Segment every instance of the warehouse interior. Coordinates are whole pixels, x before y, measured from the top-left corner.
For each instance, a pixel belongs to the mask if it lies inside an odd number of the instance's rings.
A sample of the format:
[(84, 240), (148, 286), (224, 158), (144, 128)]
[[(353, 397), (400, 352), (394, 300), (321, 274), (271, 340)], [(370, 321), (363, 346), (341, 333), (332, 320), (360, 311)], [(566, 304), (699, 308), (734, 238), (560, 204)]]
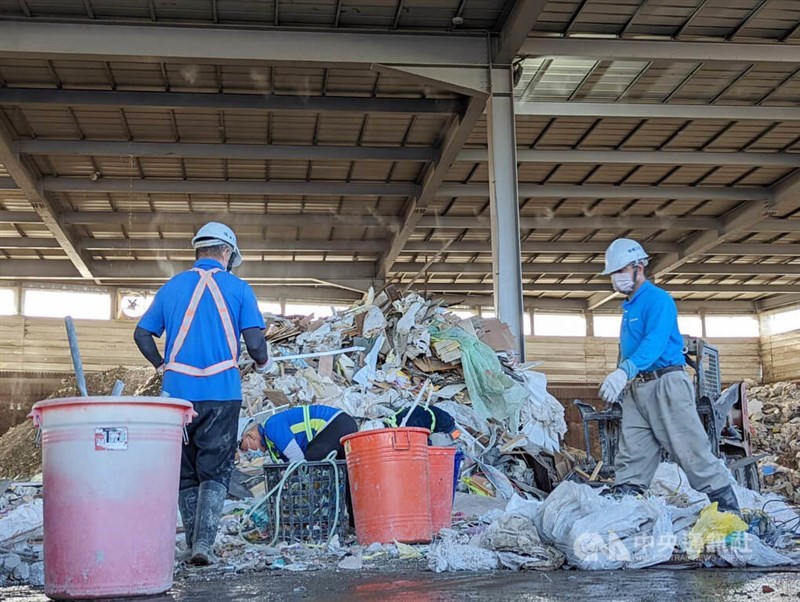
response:
[(600, 273), (607, 244), (621, 235), (639, 240), (651, 255), (650, 276), (676, 298), (685, 334), (704, 337), (720, 348), (723, 380), (800, 381), (800, 4), (791, 0), (383, 0), (363, 1), (129, 0), (0, 0), (0, 393), (6, 413), (1, 431), (24, 418), (30, 403), (47, 395), (72, 368), (61, 317), (75, 314), (87, 371), (146, 364), (130, 339), (136, 320), (163, 281), (192, 265), (191, 237), (204, 222), (219, 220), (235, 229), (246, 261), (237, 273), (250, 282), (268, 312), (325, 314), (390, 285), (443, 299), (459, 313), (498, 317), (510, 325), (524, 358), (544, 361), (540, 369), (565, 392), (594, 389), (615, 362), (620, 300)]

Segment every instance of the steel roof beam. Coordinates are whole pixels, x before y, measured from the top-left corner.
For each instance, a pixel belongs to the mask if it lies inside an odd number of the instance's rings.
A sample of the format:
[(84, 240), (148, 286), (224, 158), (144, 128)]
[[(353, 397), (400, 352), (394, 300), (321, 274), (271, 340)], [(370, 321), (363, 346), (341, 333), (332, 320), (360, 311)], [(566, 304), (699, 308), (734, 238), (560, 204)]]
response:
[[(733, 165), (794, 168), (800, 167), (800, 153), (760, 153), (738, 152), (688, 152), (647, 150), (635, 151), (627, 151), (600, 150), (596, 151), (578, 150), (565, 150), (559, 151), (547, 150), (517, 149), (517, 163), (542, 163), (565, 164), (569, 163), (598, 165), (609, 164), (635, 165)], [(458, 161), (471, 162), (487, 162), (489, 152), (485, 149), (467, 149), (459, 154)]]
[(38, 175), (25, 161), (16, 150), (16, 142), (10, 126), (3, 117), (0, 121), (0, 162), (13, 179), (38, 215), (41, 221), (50, 232), (63, 250), (72, 265), (83, 278), (92, 278), (92, 272), (78, 249), (72, 233), (68, 231), (58, 210), (56, 202), (41, 188), (41, 179)]
[(7, 57), (139, 62), (170, 62), (208, 64), (249, 63), (283, 63), (325, 66), (368, 66), (374, 63), (390, 65), (429, 65), (444, 66), (489, 65), (485, 34), (410, 34), (367, 32), (348, 32), (316, 30), (252, 29), (221, 27), (185, 27), (55, 23), (24, 21), (0, 21), (0, 52)]
[[(800, 275), (800, 263), (796, 264), (714, 264), (705, 263), (678, 266), (671, 270), (670, 274), (697, 275)], [(396, 273), (416, 273), (422, 270), (427, 274), (492, 274), (492, 264), (488, 262), (479, 263), (449, 262), (440, 262), (429, 265), (417, 262), (396, 262), (392, 271)], [(521, 267), (523, 275), (545, 275), (556, 274), (560, 275), (577, 274), (599, 275), (603, 268), (603, 263), (540, 263), (522, 263)]]
[(756, 306), (759, 311), (768, 311), (781, 308), (789, 309), (795, 306), (800, 307), (800, 293), (795, 293), (793, 294), (784, 294), (757, 301)]
[(406, 146), (402, 147), (297, 145), (243, 144), (160, 143), (140, 142), (71, 141), (34, 139), (18, 141), (18, 149), (20, 153), (32, 155), (122, 156), (167, 158), (265, 160), (342, 161), (409, 161), (426, 162), (437, 159), (437, 152), (435, 148)]
[[(232, 227), (260, 227), (277, 226), (302, 228), (309, 226), (340, 227), (377, 227), (396, 229), (400, 222), (399, 217), (374, 214), (323, 214), (317, 213), (295, 214), (232, 213), (148, 212), (98, 212), (69, 212), (64, 214), (65, 223), (86, 225), (99, 224), (106, 224), (148, 227), (153, 231), (157, 228), (173, 224), (200, 226), (210, 221), (221, 221)], [(4, 212), (0, 211), (0, 222), (6, 221), (3, 216)]]
[(174, 193), (185, 194), (260, 195), (325, 196), (413, 196), (418, 193), (420, 187), (413, 183), (395, 182), (371, 182), (317, 181), (303, 182), (274, 180), (270, 181), (192, 180), (159, 179), (155, 178), (145, 179), (101, 178), (95, 181), (85, 178), (45, 177), (42, 181), (42, 190), (54, 192), (115, 193)]
[[(199, 226), (209, 221), (223, 221), (232, 226), (250, 226), (254, 227), (277, 226), (300, 227), (309, 226), (342, 227), (379, 227), (393, 230), (399, 228), (402, 222), (398, 216), (373, 214), (351, 214), (315, 213), (293, 214), (238, 213), (136, 212), (84, 211), (63, 213), (62, 219), (65, 223), (86, 225), (99, 224), (126, 225), (148, 228), (152, 231), (167, 224), (178, 224)], [(722, 222), (716, 218), (696, 217), (597, 216), (593, 217), (521, 217), (520, 227), (525, 230), (609, 229), (626, 230), (718, 230)], [(418, 227), (424, 229), (488, 229), (490, 225), (488, 216), (445, 216), (427, 215), (418, 222)], [(748, 231), (785, 233), (800, 232), (800, 220), (778, 219), (766, 219), (749, 226)], [(33, 224), (41, 223), (39, 216), (33, 212), (12, 212), (0, 210), (0, 223)], [(783, 246), (777, 243), (771, 246), (778, 249)]]
[(37, 250), (42, 249), (61, 249), (60, 245), (55, 238), (42, 238), (20, 237), (11, 237), (3, 236), (0, 240), (0, 247), (4, 250), (33, 249)]
[[(271, 261), (246, 262), (236, 269), (236, 274), (245, 279), (258, 280), (284, 280), (333, 279), (343, 282), (371, 279), (375, 277), (375, 263), (371, 261), (358, 262), (348, 261), (337, 262)], [(145, 280), (165, 280), (180, 272), (188, 270), (193, 266), (193, 261), (116, 260), (112, 261), (93, 261), (89, 263), (95, 279), (124, 281)], [(13, 259), (0, 261), (0, 279), (79, 279), (83, 277), (70, 262), (61, 260), (23, 259)]]
[(800, 120), (800, 108), (793, 106), (772, 106), (675, 104), (629, 103), (559, 102), (522, 101), (515, 103), (515, 115), (557, 117), (648, 119), (671, 119), (690, 120), (713, 119), (728, 121), (770, 121), (779, 122)]
[(458, 112), (464, 105), (460, 99), (432, 99), (410, 98), (317, 96), (261, 94), (159, 92), (21, 88), (0, 88), (0, 104), (20, 106), (119, 107), (141, 108), (233, 110), (324, 113), (333, 112), (368, 113), (450, 114)]
[(480, 118), (486, 105), (486, 98), (482, 96), (471, 97), (464, 113), (453, 118), (450, 122), (440, 148), (439, 159), (430, 164), (421, 179), (420, 190), (406, 205), (401, 227), (389, 241), (386, 250), (378, 262), (379, 275), (383, 276), (388, 272), (422, 219), (429, 205), (437, 197), (437, 192), (466, 141), (471, 134), (475, 125)]
[[(262, 252), (374, 253), (382, 251), (386, 245), (383, 239), (377, 240), (285, 240), (240, 238), (239, 245), (243, 251)], [(101, 239), (83, 239), (79, 241), (79, 248), (84, 251), (121, 252), (156, 251), (179, 252), (192, 252), (187, 239), (134, 238), (126, 239)], [(727, 256), (758, 255), (796, 257), (800, 256), (800, 244), (784, 243), (732, 243), (720, 245), (703, 253), (704, 255)], [(522, 245), (523, 254), (565, 255), (602, 255), (608, 246), (606, 242), (571, 243), (567, 242), (527, 242)], [(50, 249), (61, 248), (55, 239), (49, 238), (4, 236), (0, 242), (4, 249)], [(490, 242), (464, 241), (449, 245), (445, 253), (456, 255), (487, 254), (491, 252)], [(403, 254), (434, 254), (440, 251), (442, 245), (441, 241), (410, 241), (404, 248)], [(645, 242), (648, 253), (655, 254), (674, 252), (680, 248), (679, 243)]]
[[(44, 140), (18, 140), (18, 151), (23, 154), (38, 155), (114, 156), (137, 157), (264, 160), (376, 161), (432, 161), (438, 158), (438, 150), (430, 147), (409, 147), (294, 145), (173, 143)], [(800, 167), (800, 153), (702, 152), (653, 151), (627, 151), (543, 150), (517, 149), (518, 163), (558, 163), (648, 165), (752, 165), (789, 168)], [(461, 162), (487, 162), (488, 149), (466, 149), (459, 152), (457, 160)], [(11, 182), (0, 181), (0, 186), (10, 186)]]
[[(753, 255), (776, 256), (800, 256), (800, 244), (786, 243), (733, 243), (720, 245), (703, 254), (732, 256)], [(553, 254), (557, 255), (570, 254), (604, 254), (609, 243), (604, 241), (596, 242), (563, 242), (527, 241), (522, 244), (522, 252), (526, 254)], [(490, 241), (462, 241), (452, 243), (447, 247), (446, 254), (476, 254), (492, 252)], [(437, 253), (443, 244), (439, 239), (429, 241), (411, 241), (404, 247), (404, 253)], [(674, 252), (681, 248), (680, 243), (654, 242), (643, 243), (648, 253), (656, 254)]]
[[(743, 203), (720, 218), (720, 226), (716, 229), (693, 234), (685, 241), (679, 251), (663, 255), (650, 265), (649, 272), (655, 278), (667, 273), (672, 273), (678, 268), (735, 236), (747, 232), (757, 231), (759, 226), (767, 221), (771, 213), (779, 213), (791, 207), (800, 195), (800, 172), (786, 179), (770, 191), (769, 204), (751, 204)], [(614, 295), (598, 295), (589, 300), (589, 309), (599, 306), (609, 300)], [(784, 222), (794, 228), (800, 229), (800, 220), (770, 220), (779, 224)], [(791, 266), (780, 266), (791, 271)]]
[[(783, 285), (769, 284), (754, 285), (750, 284), (738, 285), (701, 284), (691, 283), (682, 285), (665, 284), (661, 286), (668, 291), (674, 293), (723, 293), (746, 294), (772, 294), (795, 293), (797, 289), (798, 284)], [(609, 291), (611, 285), (601, 282), (589, 283), (523, 283), (523, 294), (550, 293), (583, 293)], [(493, 285), (487, 282), (475, 283), (447, 283), (425, 282), (416, 286), (420, 290), (435, 292), (481, 292), (492, 293)]]
[[(720, 225), (716, 218), (700, 217), (688, 217), (660, 216), (656, 217), (640, 216), (624, 216), (620, 217), (608, 216), (554, 217), (536, 217), (522, 216), (520, 220), (520, 230), (556, 230), (579, 229), (593, 230), (600, 229), (620, 229), (667, 230), (671, 229), (694, 230), (715, 229)], [(446, 229), (489, 228), (489, 218), (485, 216), (427, 216), (419, 222), (419, 228), (436, 229)], [(800, 228), (800, 222), (796, 225)]]
[(496, 47), (492, 61), (494, 65), (508, 65), (514, 60), (541, 13), (547, 4), (548, 0), (517, 0), (505, 19), (499, 35), (496, 41)]
[(722, 42), (703, 42), (593, 38), (559, 38), (529, 37), (522, 46), (519, 53), (526, 56), (555, 56), (596, 58), (605, 60), (644, 61), (661, 60), (675, 62), (690, 62), (705, 63), (709, 62), (774, 63), (787, 63), (796, 64), (798, 60), (797, 47), (790, 44), (765, 44)]
[[(239, 248), (244, 252), (281, 252), (350, 253), (380, 253), (385, 247), (385, 240), (281, 240), (246, 238), (238, 237)], [(131, 239), (81, 239), (80, 248), (87, 251), (137, 252), (144, 251), (194, 253), (187, 238), (154, 239), (135, 238)], [(7, 239), (3, 239), (3, 246), (7, 246)], [(18, 239), (22, 240), (38, 240), (36, 239)]]
[[(536, 197), (545, 198), (638, 199), (642, 198), (651, 199), (677, 200), (681, 199), (738, 201), (743, 200), (768, 200), (772, 197), (770, 189), (765, 187), (748, 187), (672, 186), (607, 185), (531, 184), (519, 183), (519, 197), (524, 198)], [(437, 198), (450, 198), (465, 197), (488, 198), (489, 194), (488, 183), (470, 183), (466, 184), (449, 182), (440, 186), (436, 194)]]

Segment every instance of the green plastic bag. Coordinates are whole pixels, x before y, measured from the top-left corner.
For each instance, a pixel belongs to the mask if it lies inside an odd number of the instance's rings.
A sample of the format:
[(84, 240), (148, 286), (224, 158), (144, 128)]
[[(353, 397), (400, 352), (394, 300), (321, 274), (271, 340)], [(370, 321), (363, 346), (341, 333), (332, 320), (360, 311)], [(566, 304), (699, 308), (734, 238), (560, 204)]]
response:
[(688, 535), (688, 557), (693, 560), (698, 558), (708, 543), (720, 542), (733, 533), (747, 530), (748, 526), (743, 520), (734, 514), (718, 511), (718, 502), (713, 502), (701, 511), (698, 520)]
[(451, 340), (459, 343), (462, 355), (461, 361), (467, 388), (475, 410), (484, 418), (492, 417), (508, 425), (511, 432), (517, 432), (519, 428), (519, 416), (522, 403), (528, 394), (525, 388), (505, 374), (494, 350), (463, 329), (453, 327), (443, 331), (432, 330), (431, 334), (434, 340)]

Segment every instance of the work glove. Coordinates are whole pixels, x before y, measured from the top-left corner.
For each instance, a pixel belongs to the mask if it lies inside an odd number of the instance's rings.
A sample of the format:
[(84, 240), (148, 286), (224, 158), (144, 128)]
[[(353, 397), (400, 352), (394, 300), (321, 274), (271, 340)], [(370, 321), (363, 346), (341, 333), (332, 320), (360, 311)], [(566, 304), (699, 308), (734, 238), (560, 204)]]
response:
[(618, 368), (607, 376), (599, 389), (600, 397), (607, 403), (612, 403), (617, 401), (628, 381), (628, 375), (623, 369)]
[(269, 357), (267, 361), (263, 364), (259, 364), (255, 363), (254, 368), (255, 372), (259, 374), (263, 374), (271, 372), (274, 366), (275, 366), (275, 362)]
[(157, 373), (158, 374), (163, 376), (165, 369), (166, 363), (162, 362), (159, 366), (155, 368), (155, 369)]
[(263, 364), (259, 364), (255, 363), (254, 368), (255, 372), (260, 374), (271, 373), (276, 366), (276, 364), (273, 360), (273, 357), (270, 343), (267, 340), (267, 361)]

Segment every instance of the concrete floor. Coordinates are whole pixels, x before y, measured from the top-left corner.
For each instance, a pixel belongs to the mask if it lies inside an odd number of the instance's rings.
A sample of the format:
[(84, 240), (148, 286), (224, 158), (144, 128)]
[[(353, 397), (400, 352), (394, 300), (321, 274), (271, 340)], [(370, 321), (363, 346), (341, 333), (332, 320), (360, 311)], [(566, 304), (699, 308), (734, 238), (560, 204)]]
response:
[[(793, 570), (774, 571), (713, 569), (701, 570), (656, 570), (596, 572), (559, 571), (548, 573), (458, 573), (434, 574), (424, 570), (394, 570), (386, 571), (345, 572), (323, 571), (308, 573), (272, 572), (247, 576), (208, 579), (196, 578), (177, 582), (169, 594), (146, 599), (150, 602), (214, 602), (275, 600), (286, 601), (317, 600), (369, 602), (452, 602), (459, 601), (501, 602), (606, 600), (640, 602), (664, 602), (668, 600), (720, 600), (724, 601), (767, 600), (785, 601), (800, 600), (800, 572)], [(0, 589), (0, 599), (16, 602), (43, 602), (47, 599), (40, 590), (28, 588)], [(775, 592), (764, 593), (763, 586), (770, 586)]]

